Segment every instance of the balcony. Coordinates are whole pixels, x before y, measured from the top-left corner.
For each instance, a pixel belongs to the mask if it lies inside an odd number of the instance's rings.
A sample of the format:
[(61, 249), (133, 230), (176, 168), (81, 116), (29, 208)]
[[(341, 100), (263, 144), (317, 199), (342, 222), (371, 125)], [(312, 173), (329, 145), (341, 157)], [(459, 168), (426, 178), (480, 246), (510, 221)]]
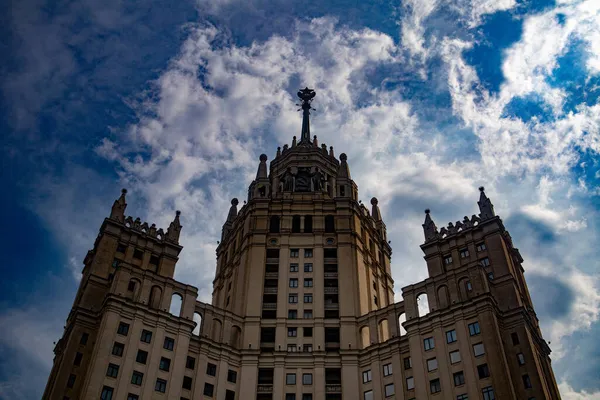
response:
[(324, 306), (325, 309), (328, 310), (334, 310), (339, 309), (339, 303), (326, 303)]
[(277, 303), (263, 303), (263, 309), (277, 309)]
[(258, 385), (257, 386), (257, 393), (271, 393), (273, 390), (273, 385), (271, 384), (260, 384)]
[(325, 287), (324, 289), (324, 293), (327, 294), (338, 294), (338, 287)]
[(278, 277), (278, 272), (266, 272), (265, 274), (265, 278), (272, 278), (277, 279)]
[(324, 278), (333, 278), (337, 279), (338, 277), (338, 272), (325, 272), (324, 274)]
[(342, 391), (342, 389), (341, 384), (326, 384), (325, 391), (327, 393), (341, 393)]
[(278, 290), (278, 288), (276, 287), (265, 287), (264, 289), (264, 293), (267, 294), (277, 294)]

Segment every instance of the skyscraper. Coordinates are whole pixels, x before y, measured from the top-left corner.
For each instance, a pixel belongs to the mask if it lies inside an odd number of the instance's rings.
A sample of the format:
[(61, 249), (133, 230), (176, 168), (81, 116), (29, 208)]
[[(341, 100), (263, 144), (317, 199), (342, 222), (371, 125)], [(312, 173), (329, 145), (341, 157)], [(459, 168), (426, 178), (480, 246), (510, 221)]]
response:
[(377, 199), (372, 198), (370, 210), (359, 200), (357, 184), (352, 180), (346, 154), (335, 157), (334, 150), (310, 135), (310, 111), (315, 92), (306, 88), (297, 93), (302, 102), (303, 118), (300, 140), (284, 146), (267, 167), (267, 155), (260, 155), (257, 175), (248, 188), (247, 202), (238, 210), (239, 201), (233, 198), (218, 247), (212, 304), (197, 301), (197, 288), (172, 279), (180, 252), (179, 237), (182, 229), (179, 211), (166, 231), (126, 215), (126, 191), (116, 200), (84, 262), (83, 277), (63, 335), (56, 345), (54, 364), (43, 399), (216, 399), (220, 400), (249, 399), (322, 400), (423, 399), (560, 399), (550, 362), (550, 348), (543, 340), (524, 277), (523, 260), (484, 190), (480, 187), (479, 213), (438, 230), (426, 209), (423, 250), (429, 277), (402, 289), (403, 302), (395, 302), (391, 266), (391, 249)]

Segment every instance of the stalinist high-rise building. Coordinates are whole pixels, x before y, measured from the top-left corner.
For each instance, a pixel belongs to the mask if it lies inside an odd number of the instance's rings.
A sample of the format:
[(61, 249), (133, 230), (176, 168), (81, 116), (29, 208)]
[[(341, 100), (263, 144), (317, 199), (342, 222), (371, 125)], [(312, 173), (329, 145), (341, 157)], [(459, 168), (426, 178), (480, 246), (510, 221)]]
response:
[(132, 400), (141, 399), (291, 400), (456, 399), (540, 400), (560, 399), (549, 356), (550, 350), (542, 336), (525, 280), (521, 255), (481, 187), (477, 213), (438, 230), (427, 209), (425, 217), (423, 251), (428, 278), (401, 289), (403, 301), (394, 302), (394, 282), (391, 270), (391, 249), (377, 199), (371, 199), (369, 209), (361, 201), (345, 154), (335, 155), (333, 149), (311, 137), (309, 117), (314, 91), (307, 88), (297, 93), (302, 101), (303, 119), (300, 139), (282, 147), (268, 166), (266, 154), (260, 156), (256, 178), (249, 185), (246, 203), (238, 209), (238, 200), (233, 198), (218, 245), (211, 305), (197, 300), (197, 288), (172, 279), (181, 250), (179, 240), (182, 229), (179, 211), (166, 231), (126, 214), (126, 190), (115, 202), (84, 262), (83, 277), (61, 339), (56, 343), (54, 364), (43, 399), (72, 399)]

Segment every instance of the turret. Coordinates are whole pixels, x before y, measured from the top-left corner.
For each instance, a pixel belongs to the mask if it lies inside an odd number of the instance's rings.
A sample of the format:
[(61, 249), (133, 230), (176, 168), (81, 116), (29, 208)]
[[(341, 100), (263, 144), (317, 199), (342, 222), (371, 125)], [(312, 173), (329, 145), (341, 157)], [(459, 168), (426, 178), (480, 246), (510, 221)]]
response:
[(121, 190), (121, 195), (118, 199), (114, 201), (111, 211), (110, 218), (114, 220), (118, 221), (122, 223), (125, 221), (125, 210), (127, 206), (125, 197), (127, 192), (126, 188)]
[(479, 188), (480, 192), (480, 198), (478, 202), (479, 207), (480, 211), (480, 215), (481, 220), (491, 219), (489, 218), (495, 217), (494, 207), (490, 199), (486, 196), (483, 185)]
[(426, 215), (425, 220), (422, 226), (424, 231), (425, 241), (426, 242), (436, 239), (438, 236), (438, 232), (437, 228), (435, 224), (431, 218), (429, 209), (426, 209), (425, 212)]
[(179, 238), (182, 227), (180, 223), (180, 217), (181, 211), (177, 210), (176, 215), (174, 219), (170, 224), (165, 235), (165, 239), (174, 243), (178, 243)]
[(233, 198), (231, 201), (231, 206), (228, 213), (227, 219), (223, 227), (221, 240), (223, 240), (231, 230), (236, 217), (237, 217), (237, 206), (239, 202), (237, 198)]

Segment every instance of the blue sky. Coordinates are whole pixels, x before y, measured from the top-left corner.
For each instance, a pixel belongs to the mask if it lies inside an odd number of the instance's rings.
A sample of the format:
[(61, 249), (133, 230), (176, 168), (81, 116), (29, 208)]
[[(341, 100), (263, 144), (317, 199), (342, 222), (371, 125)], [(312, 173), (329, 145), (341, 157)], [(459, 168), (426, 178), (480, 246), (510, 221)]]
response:
[(272, 159), (277, 148), (299, 134), (301, 123), (294, 102), (296, 89), (308, 85), (317, 91), (311, 130), (325, 143), (346, 154), (363, 202), (377, 196), (393, 247), (393, 273), (397, 289), (427, 277), (421, 253), (423, 209), (429, 207), (438, 227), (477, 212), (478, 186), (483, 185), (525, 259), (524, 268), (545, 337), (551, 342), (553, 365), (564, 400), (600, 399), (599, 247), (600, 171), (600, 3), (595, 0), (498, 0), (310, 1), (222, 0), (121, 2), (20, 0), (1, 5), (0, 128), (2, 132), (0, 182), (4, 190), (0, 199), (5, 225), (2, 246), (4, 278), (0, 283), (0, 399), (39, 399), (52, 362), (52, 345), (60, 336), (78, 284), (83, 260), (121, 187), (128, 187), (128, 213), (166, 228), (176, 209), (182, 210), (184, 250), (175, 277), (199, 287), (202, 300), (209, 301), (214, 270), (214, 250), (232, 197), (244, 198), (263, 151)]

